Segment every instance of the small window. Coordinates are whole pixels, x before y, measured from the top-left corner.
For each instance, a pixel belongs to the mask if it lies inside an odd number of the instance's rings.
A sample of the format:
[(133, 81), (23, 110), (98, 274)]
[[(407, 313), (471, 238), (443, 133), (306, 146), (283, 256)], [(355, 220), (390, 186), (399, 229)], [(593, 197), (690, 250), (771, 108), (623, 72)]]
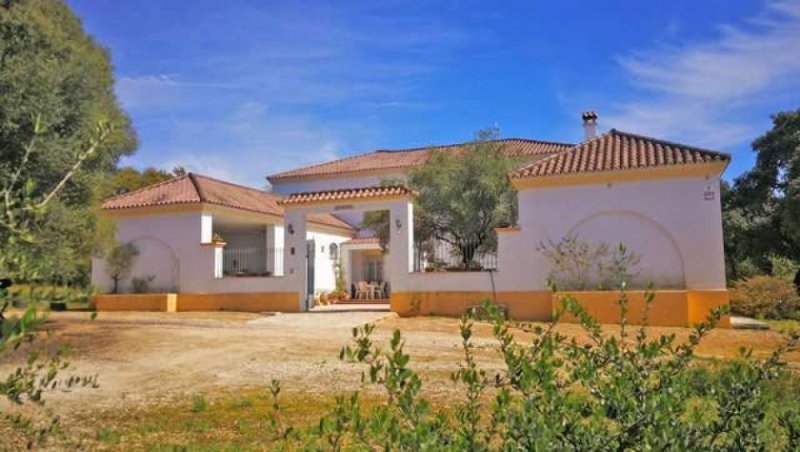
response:
[(336, 243), (332, 243), (329, 247), (329, 255), (331, 260), (337, 260), (338, 258), (339, 247)]

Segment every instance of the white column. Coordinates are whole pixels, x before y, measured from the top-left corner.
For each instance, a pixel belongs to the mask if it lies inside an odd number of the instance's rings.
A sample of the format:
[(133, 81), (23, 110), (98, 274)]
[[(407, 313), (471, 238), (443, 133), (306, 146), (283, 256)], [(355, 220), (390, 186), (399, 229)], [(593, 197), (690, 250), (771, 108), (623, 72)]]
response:
[(406, 290), (408, 274), (413, 271), (413, 244), (414, 240), (413, 233), (414, 228), (413, 217), (413, 206), (411, 202), (403, 200), (392, 204), (390, 208), (390, 221), (389, 252), (387, 258), (388, 268), (393, 291)]
[(207, 244), (212, 242), (213, 234), (213, 216), (208, 213), (201, 213), (201, 232), (200, 243)]
[(214, 278), (223, 278), (223, 246), (214, 246)]
[(282, 225), (268, 224), (266, 227), (266, 243), (267, 269), (271, 271), (273, 276), (283, 276), (283, 262), (284, 258), (283, 254), (284, 244), (284, 228)]
[(350, 294), (350, 288), (353, 283), (353, 276), (351, 267), (352, 265), (352, 252), (350, 248), (346, 246), (339, 244), (339, 259), (342, 273), (343, 272), (345, 284), (345, 289), (348, 294)]
[(301, 295), (301, 310), (307, 310), (306, 277), (306, 225), (305, 212), (302, 210), (286, 209), (284, 215), (284, 226), (285, 230), (284, 239), (284, 278), (286, 278), (289, 286), (298, 291)]
[(273, 244), (273, 254), (274, 276), (284, 276), (284, 266), (285, 242), (285, 230), (284, 226), (278, 225), (274, 225), (272, 230)]

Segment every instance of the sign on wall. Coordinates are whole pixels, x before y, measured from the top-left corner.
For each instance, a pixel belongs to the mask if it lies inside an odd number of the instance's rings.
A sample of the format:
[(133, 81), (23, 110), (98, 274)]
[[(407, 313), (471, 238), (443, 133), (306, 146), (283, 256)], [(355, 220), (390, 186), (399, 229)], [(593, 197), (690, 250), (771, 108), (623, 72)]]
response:
[(710, 201), (715, 199), (715, 192), (712, 186), (707, 186), (704, 191), (703, 198), (706, 201)]

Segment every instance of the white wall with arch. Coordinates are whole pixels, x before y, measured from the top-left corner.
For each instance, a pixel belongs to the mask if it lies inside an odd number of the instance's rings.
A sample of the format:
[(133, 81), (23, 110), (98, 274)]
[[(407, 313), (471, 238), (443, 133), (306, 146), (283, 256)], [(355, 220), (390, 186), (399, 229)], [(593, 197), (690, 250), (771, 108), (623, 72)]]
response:
[(625, 244), (628, 249), (640, 255), (639, 282), (652, 281), (657, 288), (683, 288), (701, 290), (722, 289), (726, 288), (718, 177), (688, 177), (653, 180), (645, 180), (578, 185), (526, 188), (519, 191), (519, 231), (501, 234), (499, 246), (500, 269), (497, 282), (501, 290), (545, 290), (551, 263), (537, 250), (540, 243), (557, 242), (571, 233), (590, 243)]
[[(211, 209), (184, 213), (175, 212), (146, 215), (120, 216), (117, 220), (116, 240), (121, 244), (131, 243), (138, 249), (138, 256), (134, 259), (131, 271), (119, 284), (119, 292), (132, 292), (132, 278), (149, 279), (149, 292), (217, 293), (234, 292), (283, 292), (298, 291), (303, 287), (289, 278), (282, 278), (285, 252), (276, 253), (276, 273), (269, 277), (218, 277), (215, 273), (215, 266), (219, 260), (215, 255), (218, 250), (209, 245), (216, 223), (230, 226), (237, 220), (251, 219), (248, 213), (239, 214), (234, 211), (222, 212)], [(330, 257), (330, 245), (339, 245), (351, 238), (350, 233), (312, 224), (304, 234), (305, 240), (314, 240), (316, 249), (315, 260), (315, 285), (319, 291), (331, 291), (335, 289), (335, 275), (333, 263)], [(234, 241), (233, 245), (258, 246), (266, 245), (284, 249), (284, 236), (282, 225), (264, 223), (259, 225), (260, 234), (228, 235)], [(104, 292), (111, 292), (114, 282), (107, 273), (104, 259), (97, 257), (92, 262), (92, 285)], [(303, 255), (298, 247), (298, 256)]]
[(614, 249), (623, 243), (630, 255), (638, 258), (633, 281), (635, 287), (644, 287), (651, 282), (663, 289), (685, 289), (685, 275), (683, 259), (677, 241), (669, 231), (659, 223), (640, 212), (625, 210), (607, 210), (592, 214), (582, 220), (565, 234), (577, 237), (594, 246), (605, 244)]
[[(122, 217), (117, 220), (116, 240), (121, 244), (132, 243), (137, 247), (139, 254), (136, 258), (129, 276), (120, 283), (120, 291), (130, 291), (132, 278), (156, 275), (150, 287), (161, 288), (162, 284), (172, 286), (177, 290), (185, 292), (205, 291), (213, 277), (213, 249), (200, 246), (203, 240), (203, 214), (199, 212), (177, 214)], [(106, 271), (103, 259), (94, 259), (92, 267), (92, 285), (106, 291), (111, 290), (112, 282)]]

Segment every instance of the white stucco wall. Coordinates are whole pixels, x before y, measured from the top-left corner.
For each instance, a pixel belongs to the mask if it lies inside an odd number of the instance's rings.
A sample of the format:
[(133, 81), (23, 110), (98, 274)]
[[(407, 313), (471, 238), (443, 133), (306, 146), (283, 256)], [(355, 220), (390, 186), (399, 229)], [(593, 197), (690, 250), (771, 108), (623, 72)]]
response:
[(314, 240), (315, 250), (315, 263), (314, 261), (315, 275), (314, 281), (315, 287), (315, 293), (328, 292), (335, 290), (336, 286), (336, 280), (334, 266), (335, 261), (331, 259), (330, 250), (330, 246), (335, 243), (341, 250), (341, 244), (351, 238), (349, 237), (323, 232), (309, 230), (307, 233), (307, 240)]
[[(374, 210), (389, 210), (392, 225), (400, 225), (400, 227), (393, 226), (389, 244), (389, 251), (384, 260), (384, 269), (385, 275), (390, 275), (392, 287), (398, 289), (405, 287), (404, 282), (412, 269), (413, 250), (410, 231), (413, 231), (413, 206), (409, 200), (377, 200), (371, 201), (355, 202), (356, 206), (355, 210), (363, 211)], [(336, 208), (332, 206), (310, 206), (296, 207), (292, 206), (286, 209), (284, 220), (287, 229), (285, 271), (286, 277), (294, 280), (298, 284), (304, 284), (305, 272), (305, 254), (307, 223), (305, 219), (307, 215), (317, 213), (328, 213)], [(290, 224), (295, 233), (287, 232)], [(329, 259), (326, 252), (325, 258)]]
[[(122, 281), (119, 288), (120, 292), (130, 292), (132, 279), (154, 276), (149, 288), (154, 292), (219, 293), (242, 292), (297, 291), (304, 287), (288, 279), (281, 277), (284, 255), (276, 256), (276, 276), (239, 278), (235, 277), (215, 278), (215, 248), (204, 244), (212, 238), (213, 214), (196, 212), (181, 214), (177, 213), (118, 218), (116, 239), (120, 244), (133, 243), (139, 251), (129, 276)], [(339, 244), (352, 238), (344, 233), (339, 234), (311, 226), (306, 238), (316, 240), (315, 281), (318, 290), (332, 291), (335, 287), (335, 278), (329, 248), (331, 243)], [(229, 233), (228, 237), (235, 246), (260, 246), (268, 244), (279, 248), (283, 247), (284, 231), (282, 226), (265, 225), (268, 232), (240, 233)], [(114, 284), (107, 275), (104, 259), (95, 258), (92, 265), (92, 285), (108, 293)], [(325, 246), (325, 251), (321, 253), (320, 246)]]
[(500, 267), (498, 282), (502, 290), (544, 290), (550, 264), (536, 248), (541, 242), (556, 241), (574, 232), (581, 239), (591, 243), (625, 244), (627, 248), (640, 256), (640, 281), (652, 281), (657, 288), (725, 289), (725, 276), (718, 178), (689, 178), (617, 182), (610, 184), (581, 185), (523, 189), (519, 193), (519, 232), (501, 234), (499, 247)]
[[(355, 177), (327, 178), (321, 178), (302, 180), (291, 180), (275, 182), (272, 186), (272, 191), (278, 194), (285, 195), (302, 192), (309, 192), (331, 190), (345, 188), (354, 188), (380, 185), (385, 180), (390, 180), (405, 179), (405, 173), (401, 172), (388, 172), (384, 174)], [(344, 212), (333, 213), (338, 217), (352, 225), (359, 226), (363, 218), (364, 212)]]
[[(156, 278), (150, 285), (153, 290), (196, 292), (205, 291), (209, 280), (213, 278), (213, 249), (199, 245), (203, 236), (202, 225), (207, 222), (199, 212), (191, 213), (120, 218), (118, 222), (116, 236), (119, 243), (133, 243), (139, 251), (130, 274), (120, 285), (120, 291), (129, 291), (131, 287), (131, 280), (135, 277), (143, 278), (152, 275)], [(92, 284), (102, 290), (109, 291), (113, 285), (105, 270), (105, 265), (103, 259), (94, 259), (92, 269)]]

